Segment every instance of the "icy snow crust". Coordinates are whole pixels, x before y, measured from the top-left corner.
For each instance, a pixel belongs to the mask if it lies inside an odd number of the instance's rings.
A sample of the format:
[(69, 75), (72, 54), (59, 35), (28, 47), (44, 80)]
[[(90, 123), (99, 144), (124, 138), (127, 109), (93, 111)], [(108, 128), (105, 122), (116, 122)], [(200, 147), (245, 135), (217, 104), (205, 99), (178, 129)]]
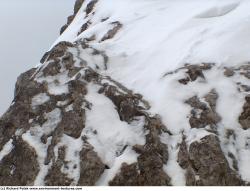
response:
[[(95, 7), (95, 13), (86, 17), (84, 10), (91, 0), (86, 0), (73, 22), (54, 44), (63, 41), (75, 41), (95, 35), (96, 39), (89, 44), (99, 50), (105, 51), (109, 58), (107, 70), (100, 71), (102, 74), (110, 76), (127, 87), (143, 95), (152, 107), (150, 112), (160, 114), (168, 128), (173, 134), (170, 152), (170, 162), (166, 168), (170, 176), (175, 178), (171, 181), (175, 185), (181, 185), (185, 184), (182, 170), (177, 167), (175, 150), (177, 143), (181, 142), (181, 133), (185, 132), (189, 144), (209, 134), (206, 130), (190, 129), (187, 117), (190, 113), (190, 107), (184, 103), (186, 98), (196, 95), (202, 97), (212, 89), (216, 90), (220, 96), (218, 100), (216, 111), (222, 118), (218, 129), (222, 148), (225, 153), (229, 151), (235, 154), (239, 163), (239, 172), (244, 180), (250, 181), (250, 175), (248, 165), (250, 149), (245, 146), (246, 140), (250, 135), (250, 130), (243, 130), (238, 122), (238, 117), (242, 111), (245, 94), (238, 91), (235, 82), (241, 81), (250, 86), (249, 80), (241, 78), (237, 75), (232, 78), (225, 78), (218, 68), (229, 67), (236, 67), (248, 62), (250, 58), (250, 40), (249, 36), (250, 26), (250, 0), (212, 0), (208, 1), (192, 0), (108, 0), (99, 0)], [(168, 77), (164, 77), (165, 74), (181, 67), (187, 63), (195, 64), (202, 63), (215, 63), (215, 68), (206, 72), (207, 83), (192, 82), (184, 87), (176, 81), (184, 74), (180, 72)], [(110, 22), (120, 21), (124, 26), (113, 39), (101, 42), (101, 38), (110, 28)], [(226, 129), (235, 129), (237, 140), (229, 145), (227, 140), (223, 141)], [(92, 23), (88, 29), (79, 35), (77, 33), (82, 25), (90, 19)], [(100, 22), (102, 18), (108, 18), (105, 22)]]

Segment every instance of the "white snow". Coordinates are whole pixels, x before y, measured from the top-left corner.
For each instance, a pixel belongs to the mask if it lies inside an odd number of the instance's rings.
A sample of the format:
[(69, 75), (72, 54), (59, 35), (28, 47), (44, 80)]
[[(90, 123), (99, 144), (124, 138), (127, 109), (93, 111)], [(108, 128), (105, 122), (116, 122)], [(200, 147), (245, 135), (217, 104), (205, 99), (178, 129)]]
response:
[[(160, 114), (164, 123), (174, 136), (168, 137), (162, 137), (162, 141), (169, 144), (170, 160), (164, 167), (167, 173), (171, 175), (173, 185), (184, 185), (184, 173), (177, 163), (178, 144), (182, 133), (187, 136), (188, 145), (210, 134), (206, 129), (190, 129), (189, 118), (191, 107), (185, 101), (195, 95), (202, 99), (208, 93), (213, 89), (219, 94), (216, 111), (222, 119), (218, 126), (218, 131), (222, 149), (226, 156), (228, 151), (233, 152), (239, 163), (239, 173), (244, 180), (250, 181), (250, 175), (248, 165), (250, 150), (248, 144), (249, 131), (242, 129), (238, 121), (247, 92), (238, 92), (237, 81), (250, 86), (249, 80), (237, 74), (229, 78), (224, 76), (222, 67), (237, 67), (250, 61), (250, 40), (249, 36), (250, 26), (250, 0), (212, 0), (206, 1), (194, 0), (101, 0), (97, 2), (94, 13), (86, 17), (84, 10), (91, 0), (86, 0), (72, 23), (68, 28), (57, 40), (55, 44), (61, 41), (74, 41), (95, 35), (96, 39), (90, 42), (90, 46), (106, 53), (109, 57), (108, 69), (104, 70), (100, 56), (91, 56), (91, 49), (82, 50), (78, 56), (87, 61), (88, 66), (96, 70), (96, 64), (99, 68), (98, 73), (109, 76), (135, 92), (142, 94), (151, 106), (150, 113)], [(122, 160), (128, 160), (127, 154), (133, 162), (137, 155), (131, 151), (131, 146), (137, 143), (143, 144), (145, 135), (140, 124), (133, 125), (120, 121), (114, 106), (110, 100), (104, 96), (97, 93), (97, 87), (90, 85), (87, 100), (93, 103), (92, 109), (86, 112), (87, 116), (86, 126), (84, 132), (105, 164), (109, 165), (111, 169), (105, 171), (105, 175), (99, 180), (98, 184), (106, 184), (114, 174)], [(193, 64), (210, 63), (216, 64), (212, 69), (204, 72), (205, 79), (199, 79), (186, 85), (179, 84), (178, 80), (186, 76), (185, 70), (180, 70), (176, 73), (165, 76), (163, 75), (181, 67), (187, 63)], [(119, 21), (123, 25), (114, 38), (100, 43), (101, 38), (110, 30), (111, 22)], [(49, 83), (49, 91), (53, 94), (59, 94), (67, 92), (67, 86), (61, 86), (69, 80), (61, 76), (60, 87), (53, 83), (53, 77)], [(228, 140), (225, 135), (227, 129), (235, 129), (236, 140)], [(78, 36), (81, 26), (90, 19), (92, 25)], [(122, 149), (125, 145), (129, 145), (120, 157), (115, 156), (116, 151)], [(100, 22), (103, 18), (108, 18), (105, 22)], [(96, 129), (97, 134), (93, 133)]]
[(48, 87), (49, 89), (49, 93), (53, 95), (60, 95), (64, 93), (68, 93), (68, 86), (67, 84), (61, 85), (60, 86), (55, 83), (51, 83), (51, 85), (50, 83)]
[(179, 150), (179, 144), (181, 143), (182, 139), (182, 135), (172, 136), (173, 137), (166, 135), (168, 134), (163, 134), (161, 137), (161, 141), (166, 144), (168, 145), (168, 149), (169, 157), (167, 164), (164, 165), (163, 168), (166, 173), (171, 177), (171, 181), (172, 185), (179, 186), (184, 186), (186, 185), (185, 174), (185, 170), (180, 167), (177, 161), (178, 154)]
[(60, 121), (61, 121), (61, 113), (60, 109), (57, 108), (55, 109), (50, 112), (45, 114), (45, 118), (48, 120), (41, 126), (43, 127), (39, 127), (38, 126), (39, 130), (42, 130), (43, 133), (48, 134), (55, 130), (55, 129)]
[(138, 154), (137, 154), (130, 148), (124, 151), (123, 155), (120, 156), (116, 158), (115, 162), (113, 164), (111, 169), (106, 169), (102, 175), (101, 175), (100, 179), (96, 182), (96, 186), (107, 186), (110, 180), (112, 180), (119, 171), (122, 164), (122, 163), (131, 164), (135, 162), (137, 162), (137, 158)]
[(66, 101), (59, 101), (57, 102), (57, 106), (61, 107), (67, 105), (69, 102), (69, 100), (64, 100)]
[(187, 134), (188, 136), (186, 140), (188, 147), (194, 142), (200, 142), (201, 139), (206, 136), (210, 135), (212, 133), (210, 133), (204, 129), (202, 129), (192, 128)]
[(14, 147), (12, 143), (13, 141), (11, 138), (3, 147), (1, 151), (0, 152), (0, 163), (2, 159), (12, 151), (13, 147)]
[(50, 134), (50, 133), (54, 131), (58, 124), (61, 120), (61, 113), (60, 109), (57, 108), (48, 113), (45, 113), (44, 116), (47, 121), (41, 126), (37, 126), (39, 125), (30, 128), (30, 130), (29, 130), (22, 135), (23, 140), (27, 142), (28, 144), (34, 148), (37, 154), (37, 159), (39, 164), (40, 170), (38, 174), (34, 183), (34, 185), (44, 185), (44, 179), (47, 174), (50, 167), (51, 167), (51, 162), (48, 166), (44, 164), (47, 154), (47, 150), (49, 145), (50, 145), (52, 137), (49, 137), (46, 144), (42, 143), (41, 140), (41, 136)]
[[(80, 29), (80, 25), (86, 21), (83, 19), (84, 14), (83, 10), (89, 1), (85, 2), (74, 21), (69, 28), (57, 41), (65, 40), (74, 41), (81, 38), (88, 37), (94, 34), (100, 35), (96, 41), (91, 42), (91, 45), (100, 50), (105, 50), (109, 57), (108, 70), (104, 74), (112, 76), (116, 80), (122, 83), (127, 87), (140, 93), (148, 100), (152, 106), (152, 112), (161, 114), (164, 122), (173, 133), (179, 133), (190, 128), (186, 118), (175, 117), (179, 115), (186, 116), (189, 114), (190, 108), (182, 103), (188, 97), (198, 94), (206, 94), (213, 88), (219, 87), (219, 94), (225, 90), (225, 85), (229, 87), (228, 92), (223, 94), (223, 107), (219, 104), (219, 110), (224, 110), (226, 106), (231, 106), (234, 99), (236, 104), (232, 114), (222, 112), (227, 116), (224, 121), (231, 117), (228, 123), (232, 122), (236, 123), (235, 116), (239, 113), (239, 109), (242, 104), (242, 97), (237, 92), (231, 80), (222, 80), (223, 74), (211, 74), (209, 80), (209, 84), (196, 84), (190, 87), (183, 87), (175, 81), (179, 78), (180, 73), (166, 78), (161, 78), (165, 73), (176, 69), (186, 63), (198, 63), (207, 62), (216, 63), (216, 67), (225, 66), (236, 66), (250, 60), (250, 56), (248, 52), (250, 45), (250, 40), (247, 36), (250, 25), (250, 16), (247, 7), (250, 7), (250, 2), (245, 0), (214, 0), (203, 2), (196, 0), (190, 0), (186, 1), (182, 0), (172, 1), (166, 0), (149, 0), (145, 1), (119, 0), (115, 1), (107, 0), (103, 0), (96, 3), (95, 14), (89, 18), (92, 22), (91, 27), (80, 35), (72, 34)], [(101, 37), (100, 31), (108, 31), (110, 28), (109, 22), (118, 21), (123, 24), (123, 28), (113, 39), (100, 43), (99, 41)], [(90, 58), (85, 55), (86, 51), (81, 51), (81, 58)], [(219, 84), (214, 80), (215, 76), (223, 81)], [(101, 23), (100, 19), (110, 17), (107, 21)], [(89, 65), (94, 68), (92, 64), (96, 61), (88, 61)], [(237, 100), (230, 95), (234, 92)]]
[(45, 144), (41, 143), (40, 138), (39, 136), (35, 136), (29, 131), (28, 131), (22, 135), (22, 139), (35, 149), (37, 156), (37, 162), (38, 160), (40, 170), (35, 180), (34, 184), (35, 186), (39, 186), (44, 185), (44, 179), (47, 174), (49, 169), (51, 166), (51, 164), (47, 165), (44, 164), (45, 158), (46, 158), (48, 145), (51, 143), (51, 138), (49, 138), (47, 144)]
[(65, 109), (66, 112), (72, 111), (73, 109), (73, 104), (69, 104), (71, 105), (68, 105)]
[[(99, 87), (91, 83), (88, 87), (88, 93), (86, 97), (86, 100), (93, 104), (91, 110), (86, 110), (86, 126), (82, 132), (88, 137), (88, 142), (95, 147), (94, 148), (98, 155), (102, 160), (104, 164), (108, 165), (110, 168), (101, 179), (100, 182), (107, 184), (108, 180), (111, 180), (115, 172), (117, 172), (119, 165), (124, 161), (132, 163), (132, 162), (136, 162), (137, 154), (132, 150), (132, 146), (136, 144), (145, 145), (145, 133), (143, 128), (144, 124), (144, 119), (139, 117), (136, 123), (129, 124), (120, 120), (119, 116), (112, 101), (103, 95), (97, 93)], [(93, 132), (96, 131), (96, 134)], [(121, 152), (124, 150), (124, 153)]]
[[(60, 95), (64, 93), (68, 93), (68, 84), (67, 84), (70, 80), (70, 78), (68, 76), (68, 71), (62, 71), (58, 74), (54, 76), (50, 76), (44, 77), (41, 71), (36, 75), (36, 76), (35, 80), (40, 83), (44, 82), (48, 83), (48, 93), (54, 95)], [(50, 62), (49, 62), (42, 65), (40, 66), (42, 69), (46, 67), (46, 65), (50, 64)]]
[[(239, 159), (238, 164), (239, 162), (239, 171), (242, 176), (242, 178), (248, 181), (250, 181), (249, 163), (250, 159), (250, 150), (249, 146), (244, 148), (239, 151), (239, 157), (240, 155)], [(248, 145), (249, 143), (249, 137), (248, 139)]]
[(32, 98), (32, 107), (33, 107), (44, 104), (45, 103), (48, 101), (49, 101), (50, 97), (45, 93), (41, 93), (39, 94), (38, 94)]
[[(77, 185), (78, 181), (80, 177), (80, 159), (79, 154), (82, 149), (83, 144), (82, 143), (81, 137), (77, 139), (75, 139), (71, 137), (64, 134), (61, 140), (61, 141), (57, 146), (57, 147), (66, 145), (65, 146), (67, 147), (66, 152), (65, 161), (69, 161), (67, 163), (67, 168), (62, 168), (61, 171), (66, 174), (68, 175), (68, 177), (74, 180), (71, 186), (76, 185)], [(76, 169), (75, 167), (76, 165)]]
[(84, 19), (85, 15), (84, 9), (85, 9), (87, 5), (91, 0), (85, 0), (81, 8), (78, 12), (76, 16), (70, 26), (64, 32), (54, 43), (51, 47), (52, 49), (58, 42), (63, 41), (71, 41), (71, 39), (76, 38), (78, 32), (82, 25), (87, 22), (87, 19)]
[(230, 3), (232, 4), (224, 2), (226, 4), (219, 4), (216, 6), (211, 8), (197, 16), (199, 18), (205, 18), (218, 17), (223, 16), (229, 13), (235, 9), (236, 9), (239, 4), (240, 3)]

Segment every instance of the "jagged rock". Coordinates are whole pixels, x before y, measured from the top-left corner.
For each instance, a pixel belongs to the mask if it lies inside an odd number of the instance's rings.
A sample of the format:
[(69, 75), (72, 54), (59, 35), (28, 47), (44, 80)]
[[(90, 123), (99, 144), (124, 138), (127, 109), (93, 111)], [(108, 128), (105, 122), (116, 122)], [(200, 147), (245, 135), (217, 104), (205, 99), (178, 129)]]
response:
[(88, 145), (84, 147), (80, 154), (81, 163), (80, 164), (81, 169), (80, 172), (80, 178), (78, 184), (80, 186), (91, 186), (95, 185), (96, 181), (100, 178), (101, 174), (104, 172), (105, 166), (100, 159), (97, 154), (90, 145)]
[[(49, 165), (50, 162), (54, 160), (55, 160), (55, 155), (54, 150), (55, 146), (59, 143), (60, 140), (63, 135), (64, 131), (63, 127), (59, 125), (52, 133), (51, 135), (52, 137), (51, 143), (48, 147), (47, 151), (47, 155), (44, 162), (45, 165)], [(47, 140), (46, 141), (47, 143)]]
[(35, 96), (35, 95), (46, 91), (46, 86), (43, 84), (41, 84), (33, 80), (32, 81), (32, 76), (35, 74), (36, 70), (37, 69), (33, 68), (27, 71), (28, 72), (22, 73), (18, 78), (15, 87), (14, 101), (20, 101), (23, 103), (27, 104), (31, 101), (31, 97)]
[(84, 0), (76, 0), (74, 7), (74, 14), (68, 17), (67, 22), (62, 28), (61, 26), (60, 33), (61, 34), (66, 30), (73, 20), (76, 15), (80, 9), (81, 7), (84, 2)]
[(118, 22), (114, 22), (110, 23), (113, 25), (113, 28), (108, 31), (106, 35), (105, 33), (105, 36), (100, 40), (103, 41), (113, 38), (122, 27), (122, 24), (121, 23), (117, 21)]
[(240, 74), (244, 76), (248, 79), (250, 79), (250, 63), (243, 65), (237, 69), (241, 70), (240, 71)]
[(202, 69), (196, 66), (192, 66), (192, 65), (188, 67), (188, 69), (187, 73), (189, 76), (191, 80), (191, 81), (195, 81), (198, 77), (203, 78), (204, 78), (204, 73), (203, 75)]
[(57, 161), (54, 162), (46, 177), (45, 178), (45, 185), (48, 186), (70, 186), (73, 180), (67, 177), (67, 175), (62, 172), (61, 169), (66, 163), (65, 158), (65, 147), (60, 147), (58, 150), (58, 157)]
[(74, 19), (76, 14), (72, 14), (74, 15), (70, 15), (67, 19), (67, 23), (61, 27), (60, 32), (61, 35), (68, 27)]
[(62, 60), (63, 64), (67, 70), (70, 70), (75, 68), (74, 65), (74, 63), (73, 54), (69, 52), (66, 52), (64, 56), (63, 55)]
[[(67, 24), (66, 24), (62, 26), (60, 30), (60, 34), (61, 34), (67, 29), (69, 25)], [(39, 62), (43, 63), (44, 59), (43, 59)]]
[(74, 46), (72, 43), (63, 41), (61, 42), (60, 42), (52, 48), (48, 55), (48, 57), (46, 61), (54, 60), (55, 59), (59, 57), (62, 57), (65, 53), (67, 49), (67, 48), (71, 47), (75, 47)]
[(233, 154), (234, 153), (229, 152), (228, 155), (229, 159), (230, 157), (233, 163), (232, 166), (234, 169), (234, 170), (238, 171), (239, 170), (238, 165), (238, 164), (237, 160)]
[(38, 166), (36, 151), (20, 138), (16, 139), (14, 137), (13, 142), (14, 147), (13, 149), (8, 155), (4, 157), (0, 163), (0, 185), (17, 186), (22, 186), (33, 185), (34, 182), (37, 175), (39, 171), (39, 164)]
[(47, 66), (43, 69), (43, 72), (45, 77), (50, 76), (54, 76), (60, 73), (61, 66), (60, 64), (60, 60), (56, 59)]
[(79, 97), (80, 96), (83, 96), (87, 94), (87, 92), (86, 83), (80, 80), (73, 80), (75, 81), (70, 81), (69, 84), (69, 92), (72, 94), (77, 93)]
[(77, 13), (80, 9), (84, 1), (85, 0), (76, 0), (74, 7), (74, 14), (78, 14)]
[(193, 97), (187, 100), (186, 103), (190, 105), (193, 109), (191, 111), (191, 116), (189, 121), (192, 128), (203, 128), (209, 125), (213, 128), (221, 119), (219, 115), (216, 112), (216, 100), (218, 99), (218, 95), (215, 90), (213, 90), (203, 97), (208, 104), (210, 106), (208, 107), (206, 103), (200, 101), (198, 97), (196, 96)]
[(4, 145), (12, 138), (14, 134), (17, 127), (11, 122), (5, 121), (4, 117), (3, 119), (0, 120), (0, 135), (1, 133), (0, 140), (0, 150), (2, 150)]
[(250, 127), (250, 96), (246, 96), (245, 99), (246, 101), (243, 107), (243, 111), (239, 117), (239, 122), (241, 125), (243, 129), (249, 129)]
[(61, 57), (64, 55), (64, 54), (67, 48), (71, 47), (75, 47), (74, 46), (72, 43), (63, 41), (61, 42), (60, 42), (56, 45), (49, 51), (46, 52), (42, 57), (40, 61), (40, 63), (44, 63), (46, 61), (53, 60), (58, 63), (58, 59), (56, 58)]
[(224, 73), (225, 76), (230, 77), (234, 75), (235, 73), (233, 69), (231, 68), (226, 67)]
[(139, 98), (135, 95), (129, 94), (127, 95), (119, 92), (115, 86), (106, 86), (104, 89), (104, 91), (105, 95), (111, 99), (116, 107), (122, 121), (123, 120), (129, 122), (133, 121), (133, 117), (140, 116), (142, 116), (143, 115), (141, 111), (139, 111), (143, 109), (144, 108), (140, 108), (139, 105)]
[(85, 121), (85, 113), (83, 109), (81, 112), (70, 111), (68, 112), (63, 113), (62, 118), (62, 120), (60, 124), (64, 130), (64, 133), (70, 136), (75, 138), (79, 138), (84, 127)]
[[(22, 74), (17, 80), (14, 99), (10, 107), (0, 120), (0, 185), (31, 185), (38, 184), (52, 186), (90, 186), (101, 184), (132, 186), (159, 186), (183, 184), (183, 181), (177, 180), (174, 173), (186, 178), (186, 185), (248, 185), (242, 180), (248, 180), (247, 173), (242, 173), (242, 166), (247, 167), (242, 158), (248, 151), (249, 137), (244, 134), (249, 127), (249, 109), (248, 82), (250, 71), (249, 63), (231, 65), (223, 61), (223, 66), (219, 63), (204, 63), (192, 53), (200, 51), (195, 47), (205, 39), (207, 30), (196, 31), (197, 39), (180, 40), (172, 49), (171, 45), (166, 49), (166, 44), (170, 36), (159, 35), (159, 41), (153, 42), (154, 36), (150, 36), (152, 26), (147, 26), (148, 12), (143, 8), (137, 14), (137, 7), (145, 6), (144, 1), (138, 2), (137, 6), (122, 7), (131, 16), (131, 22), (120, 18), (119, 13), (120, 9), (109, 7), (114, 13), (100, 14), (101, 5), (107, 2), (76, 0), (73, 15), (69, 16), (66, 25), (61, 28), (62, 33), (79, 14), (79, 21), (72, 32), (70, 42), (60, 42), (43, 55), (41, 65)], [(238, 95), (247, 97), (239, 118), (232, 119), (232, 127), (222, 119), (227, 113), (221, 114), (224, 103), (227, 109)], [(175, 54), (162, 57), (165, 52), (174, 51), (183, 44), (183, 56), (177, 58)], [(140, 22), (146, 37), (133, 34)], [(178, 162), (183, 171), (179, 169), (175, 172), (169, 170), (174, 162)], [(13, 148), (6, 153), (6, 145), (13, 140)], [(162, 23), (155, 19), (154, 24), (164, 30)], [(154, 18), (158, 18), (158, 10), (150, 12)], [(170, 41), (174, 40), (183, 31), (178, 31)], [(238, 120), (242, 129), (233, 126)], [(194, 60), (201, 63), (182, 64)], [(147, 47), (141, 42), (145, 42), (151, 38)], [(216, 101), (220, 98), (220, 106), (218, 110)], [(115, 38), (118, 32), (125, 34)], [(133, 154), (133, 163), (128, 159)], [(191, 46), (184, 43), (193, 41)], [(222, 94), (224, 86), (228, 90)], [(216, 60), (211, 57), (205, 60)], [(134, 42), (126, 42), (131, 38)], [(81, 24), (80, 19), (85, 19)]]
[(121, 167), (120, 173), (110, 182), (109, 183), (110, 186), (135, 186), (139, 185), (138, 180), (139, 175), (139, 171), (137, 163), (131, 164), (129, 165), (125, 163), (123, 163)]
[(204, 137), (198, 143), (198, 141), (191, 143), (188, 150), (184, 139), (180, 147), (178, 157), (178, 161), (180, 165), (183, 169), (186, 169), (186, 173), (187, 185), (206, 185), (215, 186), (213, 185), (227, 186), (231, 185), (232, 186), (242, 185), (244, 183), (240, 179), (232, 169), (230, 169), (229, 165), (220, 147), (219, 141), (217, 137), (213, 135), (209, 135)]
[(241, 92), (250, 92), (250, 86), (249, 85), (239, 84), (240, 86), (238, 90)]
[(108, 183), (113, 186), (118, 186), (127, 185), (132, 186), (136, 185), (141, 186), (156, 186), (170, 185), (170, 178), (163, 169), (163, 164), (166, 164), (168, 159), (168, 149), (166, 145), (160, 141), (160, 137), (159, 136), (165, 127), (157, 116), (153, 118), (148, 118), (146, 123), (145, 128), (149, 130), (149, 134), (146, 135), (146, 144), (143, 146), (135, 145), (134, 150), (138, 152), (140, 155), (138, 158), (138, 162), (130, 165), (124, 164), (122, 165), (120, 173), (117, 174), (112, 181)]
[(81, 28), (79, 32), (78, 31), (78, 35), (79, 35), (83, 32), (88, 29), (89, 25), (91, 25), (91, 22), (89, 21), (85, 23), (84, 23)]
[(0, 149), (2, 149), (3, 145), (14, 136), (16, 130), (18, 129), (22, 129), (24, 130), (29, 128), (29, 118), (35, 115), (32, 110), (31, 107), (31, 100), (34, 95), (44, 92), (47, 88), (42, 84), (36, 82), (31, 79), (36, 70), (34, 68), (30, 70), (20, 75), (17, 80), (15, 88), (14, 100), (11, 106), (3, 116), (1, 117), (0, 122), (0, 132), (2, 136), (0, 136)]
[(95, 5), (98, 1), (99, 0), (93, 0), (89, 2), (86, 9), (86, 14), (89, 15), (92, 11), (93, 10)]
[[(186, 85), (187, 84), (191, 81), (193, 81), (197, 80), (197, 78), (205, 79), (205, 77), (203, 73), (203, 71), (210, 70), (214, 64), (206, 63), (205, 63), (198, 65), (194, 65), (186, 64), (186, 66), (176, 70), (174, 73), (179, 72), (177, 71), (185, 69), (187, 70), (186, 73), (189, 76), (185, 78), (179, 80), (179, 83)], [(165, 76), (168, 74), (163, 75)]]

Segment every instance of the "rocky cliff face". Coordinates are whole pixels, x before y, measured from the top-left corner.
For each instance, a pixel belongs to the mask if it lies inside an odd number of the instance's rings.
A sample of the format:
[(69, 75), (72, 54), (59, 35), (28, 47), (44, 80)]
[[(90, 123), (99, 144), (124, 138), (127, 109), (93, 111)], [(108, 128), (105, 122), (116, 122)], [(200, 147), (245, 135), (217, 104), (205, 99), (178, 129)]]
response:
[[(250, 54), (248, 58), (244, 53), (247, 48), (242, 41), (247, 23), (242, 23), (242, 17), (247, 18), (249, 14), (243, 9), (250, 3), (222, 2), (202, 4), (197, 1), (184, 2), (158, 1), (102, 0), (77, 0), (75, 6), (73, 15), (69, 17), (67, 24), (61, 30), (62, 34), (51, 49), (42, 57), (40, 66), (21, 74), (16, 83), (15, 97), (9, 109), (0, 119), (0, 185), (35, 185), (64, 186), (75, 185), (82, 186), (105, 185), (119, 186), (174, 185), (220, 185), (225, 186), (247, 185), (250, 181), (249, 167), (248, 162), (250, 158), (250, 63)], [(228, 43), (241, 43), (241, 51), (234, 54), (235, 47), (227, 47)], [(240, 22), (241, 26), (234, 30), (231, 26)], [(197, 4), (201, 5), (190, 13), (188, 9), (197, 7)], [(176, 24), (170, 23), (173, 18), (176, 18)], [(184, 14), (180, 20), (175, 17)], [(226, 22), (234, 17), (234, 22)]]

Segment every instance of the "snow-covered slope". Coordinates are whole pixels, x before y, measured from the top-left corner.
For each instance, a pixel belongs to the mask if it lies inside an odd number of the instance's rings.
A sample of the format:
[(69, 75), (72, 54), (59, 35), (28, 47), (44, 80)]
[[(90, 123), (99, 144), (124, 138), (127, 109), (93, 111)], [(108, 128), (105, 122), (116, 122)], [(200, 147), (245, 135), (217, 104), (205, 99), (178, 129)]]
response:
[[(11, 184), (7, 179), (16, 184), (28, 185), (154, 185), (246, 185), (250, 180), (250, 169), (248, 163), (250, 159), (250, 63), (250, 39), (248, 32), (250, 28), (250, 0), (213, 0), (207, 1), (187, 0), (77, 0), (73, 16), (68, 17), (68, 22), (61, 30), (62, 34), (43, 58), (40, 65), (20, 76), (17, 82), (15, 100), (10, 108), (0, 120), (0, 150), (0, 184)], [(23, 161), (21, 151), (29, 152), (30, 161)], [(18, 179), (25, 169), (30, 174), (24, 178)], [(27, 162), (33, 164), (25, 168)]]

